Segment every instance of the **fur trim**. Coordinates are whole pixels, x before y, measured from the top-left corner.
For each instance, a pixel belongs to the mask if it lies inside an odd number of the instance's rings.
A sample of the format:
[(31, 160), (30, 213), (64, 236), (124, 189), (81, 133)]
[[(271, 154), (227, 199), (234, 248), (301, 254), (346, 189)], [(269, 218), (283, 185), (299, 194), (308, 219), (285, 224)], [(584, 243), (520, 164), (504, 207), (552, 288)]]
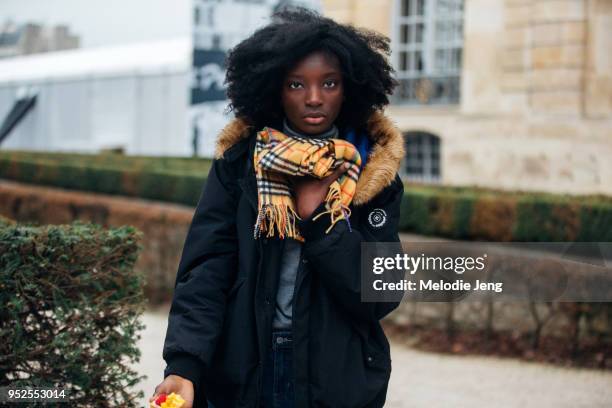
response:
[(376, 111), (369, 118), (367, 122), (368, 133), (372, 142), (365, 167), (362, 170), (356, 188), (356, 192), (353, 198), (353, 204), (357, 206), (365, 204), (386, 187), (391, 184), (400, 168), (401, 162), (405, 154), (404, 139), (401, 133), (389, 118), (380, 111)]
[(220, 159), (225, 151), (242, 139), (247, 138), (250, 134), (251, 126), (246, 123), (243, 119), (236, 118), (229, 122), (220, 132), (217, 138), (214, 155), (215, 159)]
[[(400, 167), (401, 161), (405, 155), (404, 140), (402, 134), (388, 117), (381, 111), (375, 111), (367, 121), (367, 130), (372, 143), (365, 167), (362, 170), (356, 186), (356, 191), (352, 201), (355, 206), (362, 205), (368, 202), (386, 187), (392, 183)], [(251, 127), (243, 119), (235, 118), (221, 130), (216, 142), (215, 158), (220, 159), (226, 150), (241, 140), (248, 137), (251, 133)]]

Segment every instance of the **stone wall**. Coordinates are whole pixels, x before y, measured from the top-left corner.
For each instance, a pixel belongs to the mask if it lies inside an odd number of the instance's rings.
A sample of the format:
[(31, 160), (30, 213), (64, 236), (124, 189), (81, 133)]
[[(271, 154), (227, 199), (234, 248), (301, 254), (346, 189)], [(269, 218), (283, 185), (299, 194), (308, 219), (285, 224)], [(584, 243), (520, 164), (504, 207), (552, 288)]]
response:
[[(510, 190), (539, 191), (574, 194), (597, 194), (612, 195), (612, 69), (612, 0), (465, 0), (464, 21), (464, 45), (460, 103), (452, 106), (390, 106), (387, 111), (403, 132), (422, 131), (431, 133), (441, 138), (441, 184), (462, 186), (470, 185)], [(375, 29), (392, 37), (392, 13), (396, 12), (397, 1), (381, 1), (378, 8), (370, 7), (371, 1), (324, 0), (324, 13), (343, 22)], [(366, 9), (370, 18), (362, 18)]]
[[(585, 67), (584, 112), (588, 118), (603, 120), (612, 118), (612, 0), (592, 0), (587, 3), (586, 15), (587, 13), (586, 39), (587, 45)], [(608, 127), (608, 140), (612, 145), (612, 133)]]
[(331, 18), (340, 23), (347, 24), (352, 24), (359, 27), (364, 27), (375, 30), (388, 36), (391, 36), (391, 20), (394, 0), (323, 0), (322, 2), (324, 15)]

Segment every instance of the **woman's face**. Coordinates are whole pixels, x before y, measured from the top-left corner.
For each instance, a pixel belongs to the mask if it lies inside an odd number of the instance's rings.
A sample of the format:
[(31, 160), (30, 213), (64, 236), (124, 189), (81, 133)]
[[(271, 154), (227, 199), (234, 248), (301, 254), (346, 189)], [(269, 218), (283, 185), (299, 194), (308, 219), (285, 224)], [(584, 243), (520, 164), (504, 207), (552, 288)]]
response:
[(343, 99), (343, 87), (341, 70), (338, 58), (334, 55), (317, 51), (310, 54), (301, 60), (291, 69), (287, 73), (283, 82), (281, 95), (283, 108), (290, 125), (294, 130), (308, 134), (317, 134), (325, 131), (332, 126), (340, 111)]

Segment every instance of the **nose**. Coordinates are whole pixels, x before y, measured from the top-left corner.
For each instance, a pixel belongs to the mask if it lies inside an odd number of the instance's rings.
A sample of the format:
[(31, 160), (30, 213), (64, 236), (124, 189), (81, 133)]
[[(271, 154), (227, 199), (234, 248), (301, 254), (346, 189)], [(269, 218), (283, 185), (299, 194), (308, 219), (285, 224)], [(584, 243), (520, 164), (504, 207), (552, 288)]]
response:
[(321, 91), (316, 87), (311, 87), (307, 93), (306, 100), (306, 105), (309, 106), (318, 106), (322, 104), (321, 93)]

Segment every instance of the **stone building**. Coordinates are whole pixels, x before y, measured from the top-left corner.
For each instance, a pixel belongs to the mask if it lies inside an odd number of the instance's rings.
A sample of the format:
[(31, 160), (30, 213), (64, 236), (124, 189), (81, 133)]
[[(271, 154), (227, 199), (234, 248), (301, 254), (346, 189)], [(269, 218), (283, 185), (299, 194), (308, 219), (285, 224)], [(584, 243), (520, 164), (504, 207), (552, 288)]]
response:
[(388, 112), (406, 136), (407, 155), (403, 171), (407, 179), (447, 185), (473, 185), (499, 189), (578, 194), (612, 194), (612, 0), (323, 0), (324, 14), (338, 21), (377, 30), (390, 37), (392, 42), (392, 59), (400, 85)]

